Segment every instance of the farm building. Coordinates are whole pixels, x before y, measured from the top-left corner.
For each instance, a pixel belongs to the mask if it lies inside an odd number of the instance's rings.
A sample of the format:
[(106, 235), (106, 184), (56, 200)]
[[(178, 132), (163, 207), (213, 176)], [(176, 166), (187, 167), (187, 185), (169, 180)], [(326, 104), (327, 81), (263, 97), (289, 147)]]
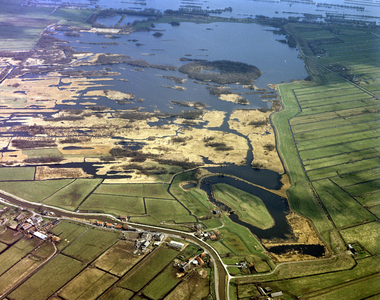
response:
[(46, 235), (41, 233), (42, 232), (35, 231), (37, 232), (33, 232), (33, 235), (43, 240), (46, 240), (47, 236)]
[(153, 239), (156, 241), (162, 241), (164, 238), (164, 234), (160, 233), (156, 233), (153, 235)]
[(278, 291), (280, 292), (274, 292), (270, 294), (270, 297), (274, 298), (275, 297), (279, 297), (283, 295), (282, 291)]
[(204, 263), (204, 261), (200, 258), (202, 257), (197, 256), (196, 259), (198, 261), (199, 265), (205, 264)]
[(177, 249), (182, 249), (184, 245), (183, 243), (176, 242), (174, 241), (170, 241), (172, 242), (168, 242), (167, 245), (167, 246)]
[(108, 228), (113, 228), (114, 225), (111, 223), (107, 223), (104, 225)]
[(119, 225), (115, 225), (114, 228), (116, 229), (120, 229), (121, 230), (122, 229), (122, 225), (118, 224)]
[(103, 226), (104, 224), (104, 223), (100, 221), (96, 221), (95, 224), (95, 225), (99, 226)]

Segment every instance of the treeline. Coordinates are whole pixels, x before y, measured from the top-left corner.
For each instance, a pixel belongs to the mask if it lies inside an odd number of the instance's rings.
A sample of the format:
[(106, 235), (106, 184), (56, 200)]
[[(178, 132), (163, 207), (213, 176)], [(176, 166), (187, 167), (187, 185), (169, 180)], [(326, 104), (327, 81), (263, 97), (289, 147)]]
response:
[(37, 140), (37, 139), (32, 140), (22, 139), (15, 139), (13, 140), (12, 141), (12, 146), (19, 149), (30, 149), (48, 147), (56, 147), (57, 145), (54, 140), (50, 139), (41, 139)]
[[(257, 67), (243, 63), (224, 60), (219, 61), (205, 61), (191, 62), (180, 67), (178, 70), (188, 75), (188, 77), (203, 81), (211, 81), (216, 82), (222, 84), (237, 83), (246, 84), (252, 84), (256, 78), (257, 78), (261, 75), (261, 71)], [(203, 70), (210, 70), (215, 72), (204, 73)]]

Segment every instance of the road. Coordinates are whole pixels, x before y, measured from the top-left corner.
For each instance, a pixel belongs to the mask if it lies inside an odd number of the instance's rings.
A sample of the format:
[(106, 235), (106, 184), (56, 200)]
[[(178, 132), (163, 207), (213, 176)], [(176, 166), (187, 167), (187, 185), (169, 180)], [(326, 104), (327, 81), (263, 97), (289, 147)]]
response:
[[(217, 252), (212, 247), (202, 240), (194, 236), (193, 234), (177, 230), (155, 226), (145, 225), (127, 222), (127, 224), (137, 229), (152, 231), (158, 231), (170, 235), (176, 235), (199, 246), (210, 255), (214, 264), (215, 292), (216, 300), (220, 300), (229, 299), (227, 291), (227, 275), (229, 277), (226, 266)], [(110, 222), (110, 220), (120, 222), (120, 220), (109, 214), (99, 214), (79, 213), (57, 208), (55, 207), (31, 202), (10, 194), (0, 190), (0, 202), (17, 207), (21, 207), (29, 209), (40, 209), (41, 207), (55, 213), (58, 219), (67, 219), (77, 221), (78, 218), (87, 220), (91, 220), (95, 219), (106, 222)], [(82, 222), (90, 225), (94, 225), (86, 222)]]

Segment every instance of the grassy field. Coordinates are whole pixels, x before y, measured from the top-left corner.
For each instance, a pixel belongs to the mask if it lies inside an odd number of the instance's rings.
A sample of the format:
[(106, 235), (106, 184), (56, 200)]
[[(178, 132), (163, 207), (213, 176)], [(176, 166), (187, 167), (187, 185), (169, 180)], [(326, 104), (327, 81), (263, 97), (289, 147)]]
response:
[(165, 269), (146, 286), (142, 291), (144, 295), (152, 299), (156, 300), (161, 299), (175, 287), (181, 280), (174, 275), (177, 271), (172, 265), (168, 265)]
[(133, 292), (119, 287), (114, 287), (99, 298), (99, 300), (128, 300), (132, 298), (134, 294)]
[(19, 197), (33, 202), (41, 202), (46, 198), (50, 196), (55, 192), (69, 184), (74, 180), (71, 179), (62, 179), (58, 180), (35, 181), (7, 182), (0, 182), (0, 189)]
[(43, 244), (41, 240), (34, 239), (28, 240), (30, 239), (23, 238), (9, 248), (0, 255), (0, 274), (2, 274), (15, 264), (30, 252), (41, 244)]
[(337, 227), (341, 227), (364, 222), (374, 221), (375, 217), (365, 208), (360, 205), (357, 201), (348, 195), (338, 186), (329, 180), (327, 178), (326, 180), (322, 180), (312, 183), (315, 189), (334, 222)]
[(228, 248), (230, 252), (235, 255), (242, 256), (253, 254), (258, 254), (262, 252), (263, 248), (261, 245), (250, 232), (247, 228), (241, 226), (233, 222), (227, 217), (223, 217), (223, 221), (225, 225), (224, 227), (219, 229), (221, 233), (223, 238), (223, 242), (224, 246)]
[(380, 245), (379, 241), (380, 233), (380, 222), (378, 221), (369, 223), (349, 228), (340, 231), (340, 232), (347, 244), (348, 243), (352, 243), (359, 242), (361, 246), (365, 248), (369, 252), (373, 255), (380, 254)]
[(194, 214), (199, 217), (210, 215), (213, 206), (211, 202), (209, 202), (207, 196), (205, 192), (198, 188), (193, 188), (190, 190), (185, 190), (180, 187), (181, 182), (193, 181), (195, 180), (193, 170), (176, 176), (173, 181), (170, 187), (170, 192), (184, 205)]
[(134, 247), (134, 243), (129, 241), (118, 241), (117, 243), (100, 256), (95, 260), (94, 265), (98, 268), (104, 270), (113, 274), (117, 276), (122, 276), (136, 264), (145, 257), (142, 255), (136, 255), (132, 254)]
[(78, 224), (67, 221), (62, 221), (50, 231), (61, 238), (61, 242), (56, 247), (60, 250), (64, 249), (69, 243), (75, 240), (75, 239), (86, 231), (86, 227), (83, 225)]
[(55, 193), (43, 201), (44, 204), (50, 205), (62, 208), (69, 210), (76, 210), (80, 204), (89, 194), (91, 192), (101, 183), (102, 179), (76, 179), (68, 185), (59, 190)]
[(168, 249), (160, 247), (154, 251), (146, 257), (143, 261), (138, 264), (124, 276), (118, 286), (137, 292), (142, 288), (152, 279), (168, 264), (178, 255), (178, 251), (172, 249)]
[(89, 229), (85, 231), (68, 245), (68, 247), (63, 250), (63, 253), (69, 256), (79, 260), (83, 262), (88, 263), (92, 261), (118, 240), (120, 233), (114, 231), (102, 230), (98, 230), (93, 228), (89, 228)]
[(143, 198), (139, 197), (133, 197), (116, 195), (96, 194), (92, 193), (79, 207), (79, 210), (86, 210), (99, 211), (117, 216), (122, 215), (140, 215), (145, 214), (145, 210)]
[(0, 181), (10, 181), (17, 180), (15, 181), (24, 180), (34, 180), (35, 167), (21, 167), (17, 168), (11, 167), (4, 167), (0, 168)]
[(8, 12), (5, 14), (0, 14), (0, 20), (2, 29), (0, 33), (0, 39), (1, 43), (0, 50), (21, 51), (30, 50), (36, 43), (38, 41), (43, 30), (49, 25), (57, 23), (64, 25), (81, 26), (88, 27), (91, 25), (84, 22), (90, 15), (93, 12), (89, 10), (77, 10), (59, 9), (53, 12), (53, 8), (45, 7), (38, 7), (20, 6), (25, 2), (19, 0), (13, 1), (5, 0), (1, 0), (0, 3), (3, 12)]
[(20, 299), (33, 299), (37, 300), (42, 299), (47, 299), (56, 291), (63, 286), (66, 282), (70, 280), (84, 268), (84, 264), (79, 261), (61, 254), (60, 254), (47, 263), (43, 268), (33, 275), (25, 282), (9, 295), (9, 298)]
[(166, 199), (174, 199), (167, 191), (170, 185), (166, 184), (101, 184), (95, 191), (95, 193), (99, 194), (120, 195), (127, 196), (144, 197)]
[(0, 278), (0, 294), (2, 294), (12, 287), (18, 281), (26, 276), (31, 272), (37, 269), (40, 265), (44, 263), (46, 258), (54, 253), (53, 245), (49, 242), (45, 242), (39, 247), (33, 253), (23, 258), (4, 273)]
[(241, 220), (262, 229), (266, 229), (271, 227), (274, 225), (274, 221), (265, 206), (265, 205), (261, 199), (253, 195), (233, 187), (226, 184), (216, 184), (212, 186), (212, 190), (214, 194), (214, 196), (218, 201), (222, 202), (232, 209), (234, 213), (238, 215)]
[(147, 214), (151, 215), (155, 219), (158, 221), (165, 221), (170, 222), (172, 221), (176, 223), (181, 223), (196, 222), (195, 217), (190, 215), (188, 211), (178, 202), (174, 200), (147, 199), (145, 199), (146, 208), (147, 210)]
[(0, 235), (0, 242), (7, 244), (11, 244), (23, 237), (22, 233), (16, 231), (8, 228), (6, 228)]
[(118, 280), (118, 277), (112, 275), (93, 267), (89, 267), (84, 270), (77, 276), (71, 281), (65, 285), (58, 295), (65, 299), (81, 299), (86, 300), (95, 299), (99, 296), (114, 283)]

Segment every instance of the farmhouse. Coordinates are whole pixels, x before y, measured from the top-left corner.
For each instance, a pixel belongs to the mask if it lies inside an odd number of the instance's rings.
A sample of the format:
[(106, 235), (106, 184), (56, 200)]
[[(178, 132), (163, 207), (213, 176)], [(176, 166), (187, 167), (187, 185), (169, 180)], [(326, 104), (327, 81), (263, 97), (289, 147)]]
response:
[(112, 228), (115, 226), (111, 223), (107, 223), (104, 225), (108, 228)]
[(100, 221), (96, 221), (95, 224), (95, 225), (99, 226), (103, 226), (104, 224), (104, 223)]
[(114, 228), (117, 229), (121, 230), (122, 229), (122, 225), (118, 224), (119, 225), (115, 225)]

